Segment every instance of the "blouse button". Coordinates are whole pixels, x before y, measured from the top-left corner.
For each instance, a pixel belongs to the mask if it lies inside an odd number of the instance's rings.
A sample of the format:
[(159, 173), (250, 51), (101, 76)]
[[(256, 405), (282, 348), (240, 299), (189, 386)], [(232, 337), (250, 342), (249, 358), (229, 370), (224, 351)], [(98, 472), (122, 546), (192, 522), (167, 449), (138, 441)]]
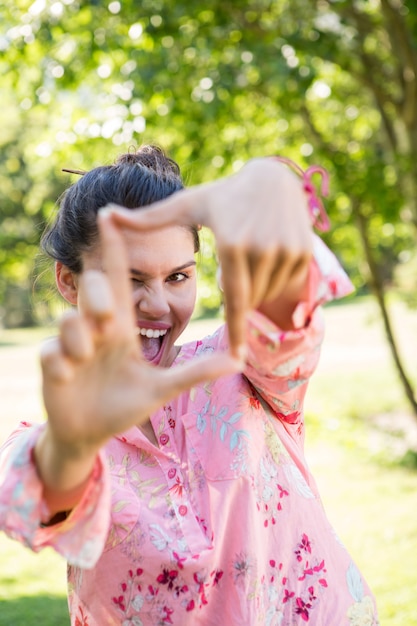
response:
[(170, 479), (174, 478), (174, 477), (176, 474), (176, 469), (174, 468), (170, 468), (168, 472), (168, 476)]
[(186, 515), (188, 510), (186, 505), (180, 505), (178, 511), (181, 516), (185, 516)]
[(159, 441), (160, 440), (161, 445), (165, 446), (167, 444), (169, 440), (169, 437), (166, 433), (161, 434)]

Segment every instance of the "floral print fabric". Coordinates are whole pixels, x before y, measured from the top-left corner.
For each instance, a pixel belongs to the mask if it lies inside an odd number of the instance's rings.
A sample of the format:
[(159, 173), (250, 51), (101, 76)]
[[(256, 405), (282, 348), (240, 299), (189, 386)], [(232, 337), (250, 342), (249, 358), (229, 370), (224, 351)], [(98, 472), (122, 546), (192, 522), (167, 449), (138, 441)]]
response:
[[(71, 626), (157, 626), (171, 624), (182, 626), (298, 626), (376, 626), (378, 622), (374, 600), (361, 575), (329, 524), (304, 456), (303, 401), (308, 381), (317, 364), (323, 335), (323, 323), (319, 305), (349, 292), (352, 286), (336, 260), (320, 240), (316, 238), (315, 259), (311, 266), (309, 299), (293, 314), (297, 330), (283, 332), (259, 313), (252, 313), (248, 320), (249, 359), (245, 375), (233, 375), (192, 389), (160, 409), (151, 419), (159, 446), (155, 446), (135, 427), (110, 441), (101, 455), (81, 502), (64, 522), (45, 528), (41, 523), (49, 518), (32, 458), (32, 450), (42, 426), (24, 426), (5, 443), (0, 466), (0, 527), (13, 537), (37, 550), (50, 544), (67, 559)], [(227, 349), (226, 329), (222, 326), (213, 336), (182, 346), (174, 367), (205, 352)]]

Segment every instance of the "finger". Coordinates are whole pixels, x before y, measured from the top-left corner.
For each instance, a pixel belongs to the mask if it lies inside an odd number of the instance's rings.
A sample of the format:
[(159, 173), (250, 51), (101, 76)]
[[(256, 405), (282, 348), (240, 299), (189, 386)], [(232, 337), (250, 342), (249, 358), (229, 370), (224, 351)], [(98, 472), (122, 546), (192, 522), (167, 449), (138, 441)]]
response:
[(271, 274), (272, 276), (275, 270), (276, 252), (272, 250), (266, 250), (261, 253), (251, 255), (248, 260), (251, 279), (251, 308), (256, 309), (265, 298), (265, 294), (267, 294), (270, 287)]
[(98, 322), (103, 321), (113, 316), (115, 306), (113, 297), (108, 279), (102, 272), (95, 270), (88, 270), (81, 275), (79, 281), (79, 304), (81, 309), (88, 316), (93, 318)]
[(129, 278), (129, 268), (127, 252), (123, 236), (119, 228), (115, 225), (109, 212), (100, 211), (98, 221), (101, 245), (102, 262), (105, 273), (108, 280), (113, 300), (116, 307), (115, 312), (118, 319), (123, 323), (128, 324), (128, 328), (134, 329), (134, 320), (131, 288)]
[(219, 257), (222, 269), (222, 282), (225, 300), (226, 318), (230, 344), (230, 350), (233, 357), (240, 359), (244, 356), (246, 341), (246, 315), (250, 307), (251, 285), (250, 275), (245, 250), (238, 251), (232, 248), (228, 250), (224, 249), (219, 249)]
[(56, 337), (46, 340), (41, 347), (40, 360), (44, 384), (49, 381), (56, 383), (65, 383), (69, 381), (73, 378), (74, 370), (72, 363), (63, 353), (60, 338)]
[(160, 385), (158, 388), (158, 394), (163, 394), (165, 401), (186, 390), (200, 383), (241, 372), (244, 367), (244, 362), (231, 356), (227, 353), (223, 352), (200, 357), (192, 362), (180, 366), (162, 370), (161, 373)]
[(60, 324), (60, 337), (62, 349), (65, 355), (71, 359), (79, 362), (88, 360), (94, 354), (94, 345), (91, 330), (85, 319), (75, 312), (71, 312), (63, 317)]
[(276, 268), (271, 274), (268, 288), (264, 294), (264, 302), (272, 301), (280, 295), (284, 289), (289, 292), (298, 288), (307, 276), (311, 256), (307, 251), (301, 254), (297, 254), (281, 251), (280, 255), (276, 262)]
[(138, 230), (151, 230), (176, 224), (195, 225), (204, 223), (202, 207), (206, 200), (205, 192), (203, 191), (204, 185), (178, 191), (164, 200), (154, 203), (147, 208), (129, 209), (112, 204), (107, 205), (104, 209), (112, 215), (113, 220), (120, 226), (124, 226)]

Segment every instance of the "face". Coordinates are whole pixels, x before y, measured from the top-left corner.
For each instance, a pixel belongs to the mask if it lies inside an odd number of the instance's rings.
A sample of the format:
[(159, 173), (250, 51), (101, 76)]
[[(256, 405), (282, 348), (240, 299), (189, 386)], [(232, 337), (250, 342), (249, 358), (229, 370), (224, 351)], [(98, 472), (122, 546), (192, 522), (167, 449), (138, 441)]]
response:
[[(129, 271), (132, 288), (132, 294), (138, 337), (141, 342), (144, 357), (154, 365), (171, 366), (178, 350), (174, 344), (187, 325), (194, 310), (196, 295), (196, 267), (193, 236), (190, 231), (182, 227), (174, 226), (155, 231), (140, 233), (125, 230), (125, 237), (129, 262)], [(84, 269), (96, 269), (100, 267), (100, 255), (98, 249), (83, 256)]]

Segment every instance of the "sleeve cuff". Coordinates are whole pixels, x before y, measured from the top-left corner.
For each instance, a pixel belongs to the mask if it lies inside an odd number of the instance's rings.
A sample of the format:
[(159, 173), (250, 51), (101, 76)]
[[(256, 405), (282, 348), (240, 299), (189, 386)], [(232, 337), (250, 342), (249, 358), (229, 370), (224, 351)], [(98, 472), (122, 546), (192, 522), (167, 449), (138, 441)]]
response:
[(298, 304), (293, 314), (293, 322), (295, 330), (300, 330), (306, 327), (311, 320), (312, 315), (316, 308), (332, 300), (341, 298), (355, 291), (353, 285), (334, 254), (324, 243), (321, 238), (314, 234), (313, 245), (313, 258), (311, 264), (309, 276), (309, 281), (306, 299)]
[(33, 449), (43, 426), (22, 425), (20, 429), (10, 437), (3, 448), (0, 466), (0, 528), (10, 536), (37, 552), (44, 547), (51, 546), (70, 563), (81, 567), (92, 568), (104, 549), (110, 521), (110, 484), (104, 451), (98, 456), (92, 473), (85, 486), (81, 499), (64, 521), (48, 526), (41, 525), (50, 518), (50, 511), (43, 497), (43, 485), (39, 478), (33, 459)]

